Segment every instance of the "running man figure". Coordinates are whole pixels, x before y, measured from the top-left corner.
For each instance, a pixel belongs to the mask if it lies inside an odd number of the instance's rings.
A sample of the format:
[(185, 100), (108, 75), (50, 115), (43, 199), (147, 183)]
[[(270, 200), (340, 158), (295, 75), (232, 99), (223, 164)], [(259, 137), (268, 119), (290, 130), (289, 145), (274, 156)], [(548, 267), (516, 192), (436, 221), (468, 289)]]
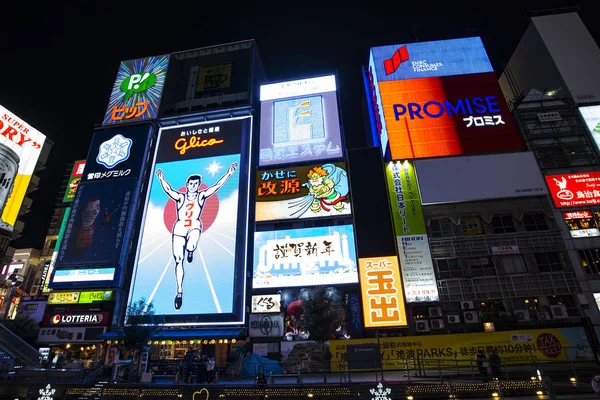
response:
[(186, 193), (175, 191), (164, 177), (162, 169), (157, 169), (156, 175), (165, 193), (176, 202), (177, 210), (177, 219), (172, 230), (172, 249), (175, 262), (175, 273), (177, 288), (177, 293), (174, 300), (174, 306), (176, 310), (180, 310), (182, 303), (182, 289), (184, 274), (183, 262), (185, 253), (187, 250), (187, 264), (192, 263), (194, 251), (196, 250), (202, 231), (202, 225), (201, 216), (206, 200), (220, 189), (233, 174), (238, 167), (237, 162), (233, 162), (229, 167), (227, 172), (219, 179), (215, 185), (199, 191), (202, 180), (201, 175), (195, 174), (188, 177), (186, 183)]

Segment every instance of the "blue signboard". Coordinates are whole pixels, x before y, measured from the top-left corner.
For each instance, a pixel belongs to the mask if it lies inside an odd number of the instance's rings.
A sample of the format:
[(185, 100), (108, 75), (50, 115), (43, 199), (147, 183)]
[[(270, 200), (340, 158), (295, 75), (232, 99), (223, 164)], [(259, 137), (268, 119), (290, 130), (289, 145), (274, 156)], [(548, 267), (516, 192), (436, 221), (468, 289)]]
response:
[(354, 283), (358, 282), (354, 234), (353, 225), (334, 226), (272, 231), (256, 232), (254, 239), (254, 259), (253, 288), (269, 288)]
[(87, 288), (91, 288), (113, 286), (118, 278), (118, 269), (113, 267), (107, 267), (103, 268), (63, 268), (54, 270), (51, 277), (49, 287), (53, 289)]
[(82, 182), (94, 181), (93, 182), (117, 179), (125, 179), (138, 177), (141, 173), (148, 150), (150, 134), (150, 125), (141, 125), (133, 127), (116, 129), (104, 129), (95, 132), (82, 176)]
[(482, 42), (479, 37), (466, 38), (383, 46), (371, 48), (371, 63), (375, 68), (374, 74), (378, 82), (412, 79), (419, 78), (494, 72)]
[(129, 226), (130, 212), (137, 180), (135, 179), (118, 180), (80, 183), (72, 205), (72, 209), (56, 261), (56, 266), (81, 266), (120, 265), (121, 250)]

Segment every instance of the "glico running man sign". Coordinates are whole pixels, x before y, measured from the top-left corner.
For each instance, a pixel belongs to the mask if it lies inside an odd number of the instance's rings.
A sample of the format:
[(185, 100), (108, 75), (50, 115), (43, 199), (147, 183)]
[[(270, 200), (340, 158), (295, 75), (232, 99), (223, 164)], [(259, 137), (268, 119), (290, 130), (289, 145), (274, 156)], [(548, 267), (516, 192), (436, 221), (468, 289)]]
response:
[(251, 142), (251, 117), (238, 118), (162, 128), (159, 135), (152, 178), (150, 182), (129, 301), (137, 301), (143, 298), (153, 302), (157, 315), (163, 315), (167, 324), (238, 324), (244, 322), (245, 277), (247, 254), (249, 175), (249, 148), (243, 144)]

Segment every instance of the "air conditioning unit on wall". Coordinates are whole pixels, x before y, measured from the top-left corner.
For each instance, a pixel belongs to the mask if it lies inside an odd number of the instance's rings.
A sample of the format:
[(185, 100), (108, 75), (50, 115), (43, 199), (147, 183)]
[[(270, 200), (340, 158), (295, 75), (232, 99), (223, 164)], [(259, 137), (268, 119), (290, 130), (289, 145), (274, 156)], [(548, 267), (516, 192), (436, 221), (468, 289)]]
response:
[(444, 329), (445, 325), (444, 324), (444, 320), (440, 318), (441, 319), (434, 319), (430, 320), (430, 323), (431, 329)]
[(514, 313), (518, 321), (530, 321), (530, 315), (529, 310), (515, 310)]
[(464, 311), (463, 314), (463, 316), (465, 323), (478, 323), (479, 321), (479, 317), (477, 312), (475, 311)]
[(568, 318), (568, 316), (566, 308), (564, 305), (552, 305), (550, 306), (550, 310), (553, 319), (564, 319)]
[(461, 310), (465, 311), (466, 310), (473, 310), (475, 309), (474, 302), (472, 301), (463, 301), (459, 304), (461, 305)]
[(447, 315), (447, 319), (449, 324), (457, 324), (461, 323), (461, 319), (459, 314), (454, 314), (450, 315)]
[(430, 330), (430, 328), (429, 321), (425, 320), (416, 320), (416, 331), (419, 332), (429, 332)]
[(428, 310), (430, 319), (431, 318), (438, 318), (442, 317), (442, 309), (439, 307), (430, 307)]

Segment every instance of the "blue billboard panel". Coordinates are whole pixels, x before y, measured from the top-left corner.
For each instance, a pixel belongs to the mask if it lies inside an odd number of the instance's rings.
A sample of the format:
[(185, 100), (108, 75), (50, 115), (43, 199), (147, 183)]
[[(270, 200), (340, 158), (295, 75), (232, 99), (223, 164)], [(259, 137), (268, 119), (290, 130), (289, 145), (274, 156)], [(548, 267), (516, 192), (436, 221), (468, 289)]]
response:
[(149, 124), (132, 127), (115, 129), (105, 129), (96, 131), (92, 140), (87, 160), (82, 176), (82, 182), (134, 178), (140, 175), (147, 155), (151, 130)]
[(143, 298), (153, 302), (156, 314), (164, 316), (166, 324), (181, 325), (231, 324), (244, 322), (245, 276), (247, 255), (249, 176), (249, 148), (252, 118), (245, 117), (165, 128), (160, 131), (141, 233), (129, 301), (137, 301)]
[(335, 226), (259, 232), (255, 232), (254, 243), (254, 255), (253, 288), (269, 288), (356, 283), (358, 279), (354, 230), (352, 224)]
[(114, 286), (118, 278), (118, 269), (113, 267), (95, 268), (89, 267), (91, 268), (65, 268), (55, 269), (50, 280), (49, 287), (53, 289), (88, 288), (92, 288)]
[(261, 108), (259, 165), (264, 166), (330, 159), (343, 157), (343, 150), (338, 109), (335, 75), (325, 76), (265, 85), (261, 85)]
[(371, 63), (375, 67), (374, 73), (378, 82), (445, 76), (494, 72), (480, 37), (465, 38), (384, 46), (371, 48)]
[(121, 251), (129, 224), (130, 212), (136, 186), (136, 179), (117, 180), (81, 183), (75, 195), (63, 239), (61, 243), (56, 262), (56, 266), (83, 266), (120, 265), (121, 259)]

